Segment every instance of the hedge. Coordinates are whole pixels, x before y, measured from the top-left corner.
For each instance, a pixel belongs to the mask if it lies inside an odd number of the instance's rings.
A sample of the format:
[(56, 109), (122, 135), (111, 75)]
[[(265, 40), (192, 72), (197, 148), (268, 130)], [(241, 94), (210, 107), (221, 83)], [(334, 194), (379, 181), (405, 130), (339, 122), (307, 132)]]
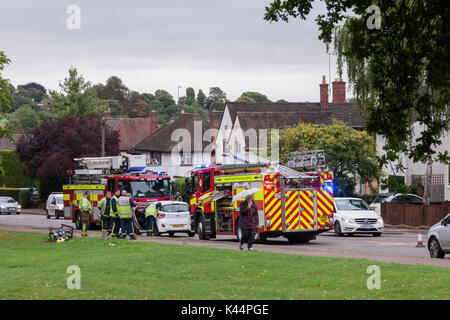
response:
[(19, 195), (21, 190), (18, 188), (0, 188), (0, 196), (7, 196), (12, 197), (15, 199), (13, 200), (19, 201)]
[(175, 192), (180, 192), (181, 195), (184, 201), (189, 203), (189, 199), (187, 195), (186, 196), (185, 183), (185, 178), (176, 178), (174, 182), (174, 186)]
[(0, 175), (0, 187), (18, 188), (25, 187), (32, 187), (36, 184), (32, 180), (25, 176), (24, 172), (25, 168), (25, 164), (19, 160), (18, 154), (14, 151), (9, 150), (0, 151), (1, 162), (1, 166), (4, 171), (4, 175)]

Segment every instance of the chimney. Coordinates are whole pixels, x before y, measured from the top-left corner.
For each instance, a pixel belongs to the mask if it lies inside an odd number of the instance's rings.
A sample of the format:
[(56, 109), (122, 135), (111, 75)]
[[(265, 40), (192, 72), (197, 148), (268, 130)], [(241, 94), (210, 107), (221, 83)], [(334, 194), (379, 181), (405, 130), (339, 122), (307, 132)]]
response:
[(345, 83), (341, 78), (335, 80), (332, 84), (332, 95), (333, 97), (332, 102), (335, 103), (345, 103), (346, 101), (346, 81)]
[(112, 118), (112, 112), (108, 107), (108, 110), (104, 112), (104, 117), (107, 118)]
[(151, 121), (150, 126), (150, 134), (151, 134), (157, 130), (157, 111), (150, 111), (150, 117)]
[(328, 106), (329, 97), (328, 96), (328, 84), (326, 83), (326, 79), (325, 75), (323, 75), (322, 82), (319, 86), (320, 86), (320, 103), (322, 108), (327, 108)]

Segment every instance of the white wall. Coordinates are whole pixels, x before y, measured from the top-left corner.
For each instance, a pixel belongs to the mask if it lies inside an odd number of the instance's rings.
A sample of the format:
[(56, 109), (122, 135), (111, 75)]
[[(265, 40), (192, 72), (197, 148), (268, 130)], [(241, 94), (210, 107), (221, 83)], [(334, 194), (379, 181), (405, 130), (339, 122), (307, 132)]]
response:
[(231, 133), (233, 126), (233, 125), (229, 111), (227, 106), (226, 106), (224, 111), (220, 125), (215, 142), (216, 144), (216, 163), (226, 163), (224, 162), (223, 151), (224, 153), (223, 146), (223, 141), (224, 139), (228, 139)]

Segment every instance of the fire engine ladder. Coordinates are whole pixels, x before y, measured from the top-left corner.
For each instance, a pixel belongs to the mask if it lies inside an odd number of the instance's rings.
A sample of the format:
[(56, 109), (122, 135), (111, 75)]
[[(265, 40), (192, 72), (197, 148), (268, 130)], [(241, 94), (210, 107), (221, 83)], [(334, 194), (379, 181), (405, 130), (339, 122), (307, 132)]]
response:
[[(291, 168), (284, 166), (280, 164), (272, 164), (270, 160), (268, 159), (250, 152), (241, 153), (230, 155), (234, 159), (238, 161), (244, 162), (246, 166), (254, 165), (255, 166), (259, 166), (263, 165), (267, 167), (270, 166), (275, 170), (287, 178), (295, 179), (296, 178), (307, 178), (309, 177)], [(235, 165), (238, 166), (239, 164)], [(228, 165), (223, 165), (226, 166)]]
[(324, 150), (311, 150), (309, 151), (291, 152), (288, 156), (287, 167), (294, 169), (301, 170), (309, 169), (326, 168), (327, 164), (325, 157)]

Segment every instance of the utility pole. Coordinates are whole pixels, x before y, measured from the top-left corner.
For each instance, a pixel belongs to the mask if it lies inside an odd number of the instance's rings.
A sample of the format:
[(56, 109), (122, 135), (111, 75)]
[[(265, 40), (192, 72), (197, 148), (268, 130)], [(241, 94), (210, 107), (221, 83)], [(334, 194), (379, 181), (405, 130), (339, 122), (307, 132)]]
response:
[(179, 89), (183, 87), (178, 85), (177, 87), (178, 91), (177, 100), (177, 105), (179, 106), (178, 111), (179, 109), (179, 115), (181, 115), (181, 108), (179, 104)]

